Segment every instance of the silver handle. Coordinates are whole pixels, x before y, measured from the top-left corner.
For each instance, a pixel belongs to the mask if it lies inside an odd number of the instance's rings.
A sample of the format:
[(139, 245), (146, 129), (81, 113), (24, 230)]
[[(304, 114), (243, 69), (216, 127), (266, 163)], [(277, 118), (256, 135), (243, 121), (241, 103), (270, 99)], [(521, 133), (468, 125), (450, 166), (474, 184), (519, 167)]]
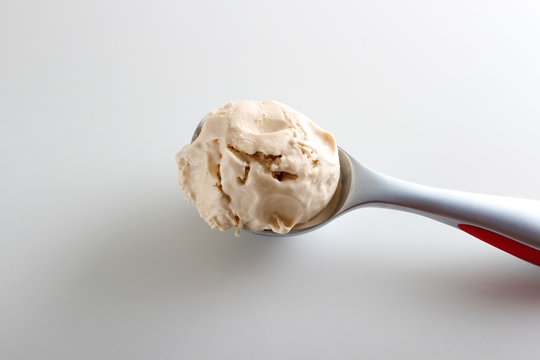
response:
[(343, 207), (344, 211), (359, 206), (372, 206), (395, 209), (419, 214), (458, 228), (467, 232), (503, 250), (530, 262), (540, 265), (540, 201), (489, 195), (442, 189), (421, 185), (384, 175), (369, 169), (353, 160), (351, 165), (355, 167), (354, 173), (360, 178), (354, 180), (353, 192), (347, 204)]

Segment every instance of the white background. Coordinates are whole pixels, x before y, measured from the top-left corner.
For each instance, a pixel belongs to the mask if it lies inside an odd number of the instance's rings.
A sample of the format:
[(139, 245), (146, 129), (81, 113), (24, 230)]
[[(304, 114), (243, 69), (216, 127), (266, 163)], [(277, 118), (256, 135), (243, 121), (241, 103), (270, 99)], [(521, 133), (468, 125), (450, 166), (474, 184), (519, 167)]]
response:
[(1, 360), (32, 359), (538, 359), (540, 355), (540, 269), (504, 253), (460, 231), (411, 214), (369, 209), (355, 211), (308, 235), (281, 240), (210, 230), (181, 194), (173, 155), (188, 141), (199, 119), (209, 111), (237, 99), (276, 99), (297, 109), (334, 134), (341, 146), (369, 167), (404, 179), (447, 188), (540, 199), (540, 5), (535, 1), (222, 1), (5, 1), (0, 6), (0, 352)]

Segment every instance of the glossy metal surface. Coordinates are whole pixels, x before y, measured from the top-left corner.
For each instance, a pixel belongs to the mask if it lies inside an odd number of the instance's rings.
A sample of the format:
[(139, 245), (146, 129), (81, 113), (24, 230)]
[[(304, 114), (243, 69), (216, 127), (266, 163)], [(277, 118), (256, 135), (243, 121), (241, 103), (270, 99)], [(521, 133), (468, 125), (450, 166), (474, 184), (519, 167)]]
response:
[(195, 141), (195, 140), (199, 135), (205, 122), (206, 116), (201, 119), (196, 128), (193, 135), (192, 136), (191, 142)]

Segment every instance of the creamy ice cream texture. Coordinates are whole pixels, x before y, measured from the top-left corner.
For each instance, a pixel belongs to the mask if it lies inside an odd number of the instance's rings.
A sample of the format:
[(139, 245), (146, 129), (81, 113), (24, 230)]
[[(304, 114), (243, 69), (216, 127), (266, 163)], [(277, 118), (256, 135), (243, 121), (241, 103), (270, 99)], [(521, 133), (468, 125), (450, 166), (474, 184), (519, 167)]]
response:
[(334, 137), (328, 132), (320, 128), (304, 115), (283, 104), (273, 101), (246, 101), (232, 102), (208, 114), (199, 135), (192, 143), (185, 146), (176, 156), (179, 173), (178, 180), (186, 198), (195, 205), (200, 214), (211, 227), (226, 230), (232, 227), (239, 229), (243, 227), (258, 231), (267, 229), (282, 234), (290, 231), (295, 225), (305, 223), (322, 211), (330, 201), (337, 187), (340, 175), (338, 152)]

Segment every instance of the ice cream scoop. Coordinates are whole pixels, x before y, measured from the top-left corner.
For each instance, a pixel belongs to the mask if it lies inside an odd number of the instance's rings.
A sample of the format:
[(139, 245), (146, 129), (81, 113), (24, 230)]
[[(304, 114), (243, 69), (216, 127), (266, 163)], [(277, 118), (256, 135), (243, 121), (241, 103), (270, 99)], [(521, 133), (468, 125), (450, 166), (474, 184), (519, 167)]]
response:
[[(303, 234), (321, 227), (351, 210), (363, 207), (375, 207), (392, 209), (410, 212), (430, 218), (464, 231), (503, 251), (536, 265), (540, 266), (540, 201), (474, 193), (443, 189), (421, 185), (384, 175), (364, 166), (339, 147), (340, 176), (339, 185), (332, 199), (325, 209), (308, 222), (294, 227), (286, 234), (279, 234), (269, 230), (259, 231), (247, 230), (256, 234), (270, 236), (291, 236)], [(197, 138), (205, 119), (203, 118), (194, 133), (193, 140)]]
[(327, 207), (335, 192), (339, 181), (339, 159), (337, 146), (334, 137), (301, 113), (281, 103), (274, 101), (241, 100), (232, 102), (209, 113), (196, 138), (177, 153), (176, 160), (179, 171), (178, 181), (186, 198), (195, 206), (204, 220), (213, 228), (225, 230), (235, 226), (238, 234), (241, 228), (247, 228), (255, 231), (270, 230), (277, 233), (287, 233), (295, 226), (307, 222)]

